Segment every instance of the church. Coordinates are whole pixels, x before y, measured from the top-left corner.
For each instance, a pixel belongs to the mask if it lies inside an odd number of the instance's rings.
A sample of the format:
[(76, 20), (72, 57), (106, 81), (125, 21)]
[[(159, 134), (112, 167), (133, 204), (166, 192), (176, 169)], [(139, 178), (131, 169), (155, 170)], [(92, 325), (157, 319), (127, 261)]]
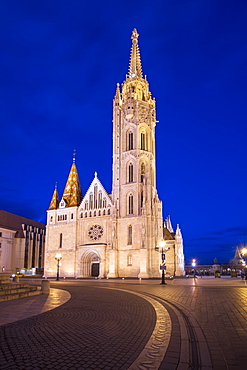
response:
[(184, 275), (184, 264), (183, 241), (181, 231), (178, 225), (174, 232), (169, 215), (164, 221), (162, 215), (162, 203), (159, 199), (156, 187), (156, 166), (155, 143), (156, 110), (155, 101), (152, 97), (147, 79), (143, 77), (137, 30), (134, 29), (131, 36), (132, 42), (129, 69), (125, 80), (121, 86), (117, 84), (115, 96), (113, 102), (113, 163), (112, 190), (110, 194), (105, 190), (96, 173), (87, 192), (83, 196), (74, 156), (74, 158), (61, 199), (55, 187), (47, 214), (45, 261), (44, 277), (56, 277), (58, 263), (55, 255), (60, 254), (60, 277), (83, 278), (97, 277), (102, 278), (159, 278), (164, 268), (166, 277)]

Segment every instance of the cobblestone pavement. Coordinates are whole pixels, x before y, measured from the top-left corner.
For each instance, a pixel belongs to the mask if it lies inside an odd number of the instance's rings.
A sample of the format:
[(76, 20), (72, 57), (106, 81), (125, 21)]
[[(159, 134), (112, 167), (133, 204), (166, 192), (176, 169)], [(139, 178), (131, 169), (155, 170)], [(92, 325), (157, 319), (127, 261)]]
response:
[(0, 303), (0, 326), (9, 323), (27, 318), (48, 311), (57, 307), (68, 301), (70, 299), (70, 295), (67, 291), (60, 289), (50, 289), (50, 294), (48, 295), (44, 294), (36, 296), (29, 297), (26, 299), (17, 300), (9, 301), (5, 301)]
[(71, 295), (71, 299), (60, 307), (37, 316), (15, 322), (0, 327), (0, 340), (1, 346), (0, 369), (18, 369), (22, 370), (37, 369), (128, 369), (151, 335), (155, 324), (155, 313), (153, 307), (145, 300), (133, 294), (89, 286), (80, 286), (84, 284), (72, 285), (61, 284), (62, 289), (68, 289)]
[[(169, 344), (163, 360), (159, 366), (159, 370), (188, 369), (225, 369), (234, 370), (247, 368), (247, 288), (246, 283), (236, 279), (190, 279), (171, 280), (164, 287), (157, 281), (120, 281), (104, 280), (52, 282), (52, 287), (68, 290), (71, 295), (71, 299), (59, 307), (40, 315), (0, 326), (0, 340), (1, 344), (0, 369), (118, 369), (128, 369), (135, 360), (142, 352), (154, 330), (156, 318), (154, 307), (146, 299), (131, 293), (140, 293), (158, 301), (165, 306), (171, 319), (172, 329)], [(148, 364), (144, 368), (151, 369)], [(23, 306), (18, 300), (17, 305)]]

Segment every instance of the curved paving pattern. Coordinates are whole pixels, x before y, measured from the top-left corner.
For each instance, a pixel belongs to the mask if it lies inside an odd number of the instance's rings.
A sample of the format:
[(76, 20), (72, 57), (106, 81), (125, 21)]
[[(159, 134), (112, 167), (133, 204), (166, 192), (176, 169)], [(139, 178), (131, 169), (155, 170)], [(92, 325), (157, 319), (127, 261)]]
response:
[(20, 300), (14, 300), (3, 302), (1, 304), (0, 325), (2, 325), (24, 319), (28, 318), (53, 309), (63, 304), (69, 300), (71, 296), (69, 292), (61, 289), (52, 288), (49, 295), (44, 294), (36, 296), (23, 298)]
[[(153, 331), (150, 337), (143, 350), (129, 368), (129, 370), (141, 369), (159, 369), (167, 350), (171, 335), (171, 320), (167, 310), (156, 300), (148, 296), (136, 292), (132, 292), (132, 293), (141, 297), (148, 301), (153, 307), (156, 313), (156, 323)], [(117, 289), (121, 291), (125, 291), (127, 290), (121, 289)]]
[[(0, 338), (2, 349), (0, 356), (0, 369), (33, 369), (106, 369), (111, 370), (126, 369), (135, 365), (135, 360), (140, 357), (150, 339), (156, 324), (156, 317), (154, 308), (146, 299), (147, 294), (165, 306), (169, 313), (172, 324), (171, 337), (163, 360), (158, 370), (173, 370), (198, 369), (237, 370), (246, 368), (247, 358), (246, 346), (247, 338), (247, 285), (240, 280), (226, 279), (204, 279), (180, 279), (168, 281), (168, 285), (162, 286), (156, 281), (108, 281), (104, 280), (53, 282), (52, 286), (67, 289), (71, 292), (72, 298), (62, 306), (41, 315), (0, 327)], [(125, 289), (131, 293), (104, 288)], [(137, 292), (145, 296), (145, 299), (136, 296)], [(148, 369), (144, 363), (139, 368)], [(157, 364), (148, 368), (157, 369)]]
[(60, 307), (37, 316), (0, 327), (0, 334), (1, 350), (0, 359), (1, 369), (16, 369), (21, 370), (38, 369), (128, 369), (148, 341), (154, 329), (156, 316), (152, 305), (142, 298), (131, 293), (121, 292), (116, 290), (100, 289), (88, 286), (80, 286), (74, 287), (61, 284), (60, 286), (69, 291), (71, 295), (71, 299)]

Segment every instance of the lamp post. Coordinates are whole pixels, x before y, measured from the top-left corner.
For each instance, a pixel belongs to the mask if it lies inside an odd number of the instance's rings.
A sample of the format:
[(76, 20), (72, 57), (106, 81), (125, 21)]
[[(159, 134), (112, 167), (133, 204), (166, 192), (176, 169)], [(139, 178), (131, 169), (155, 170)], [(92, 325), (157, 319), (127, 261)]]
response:
[(160, 268), (162, 271), (162, 276), (161, 283), (162, 285), (166, 285), (165, 278), (165, 272), (166, 268), (165, 263), (165, 255), (164, 250), (168, 250), (168, 248), (165, 248), (165, 246), (166, 242), (163, 240), (159, 243), (159, 247), (161, 254), (162, 266), (161, 264)]
[(60, 280), (59, 275), (60, 260), (62, 259), (62, 255), (59, 253), (57, 253), (55, 257), (55, 258), (57, 261), (57, 276), (56, 280), (58, 281)]
[(196, 259), (192, 259), (192, 264), (191, 264), (194, 270), (194, 279), (195, 277), (195, 271), (196, 263)]
[[(245, 280), (247, 280), (247, 269), (245, 256), (247, 255), (247, 248), (243, 248), (241, 251), (241, 255), (244, 257), (242, 261), (243, 266), (244, 270), (244, 273), (242, 279), (245, 277)], [(241, 275), (242, 277), (242, 274)]]

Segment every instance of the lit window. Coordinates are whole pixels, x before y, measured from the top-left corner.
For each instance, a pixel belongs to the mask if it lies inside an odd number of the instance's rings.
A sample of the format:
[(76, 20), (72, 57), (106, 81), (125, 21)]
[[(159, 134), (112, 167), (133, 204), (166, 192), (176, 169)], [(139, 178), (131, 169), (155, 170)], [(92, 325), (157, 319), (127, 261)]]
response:
[(132, 266), (133, 261), (132, 254), (128, 254), (127, 259), (127, 266)]

